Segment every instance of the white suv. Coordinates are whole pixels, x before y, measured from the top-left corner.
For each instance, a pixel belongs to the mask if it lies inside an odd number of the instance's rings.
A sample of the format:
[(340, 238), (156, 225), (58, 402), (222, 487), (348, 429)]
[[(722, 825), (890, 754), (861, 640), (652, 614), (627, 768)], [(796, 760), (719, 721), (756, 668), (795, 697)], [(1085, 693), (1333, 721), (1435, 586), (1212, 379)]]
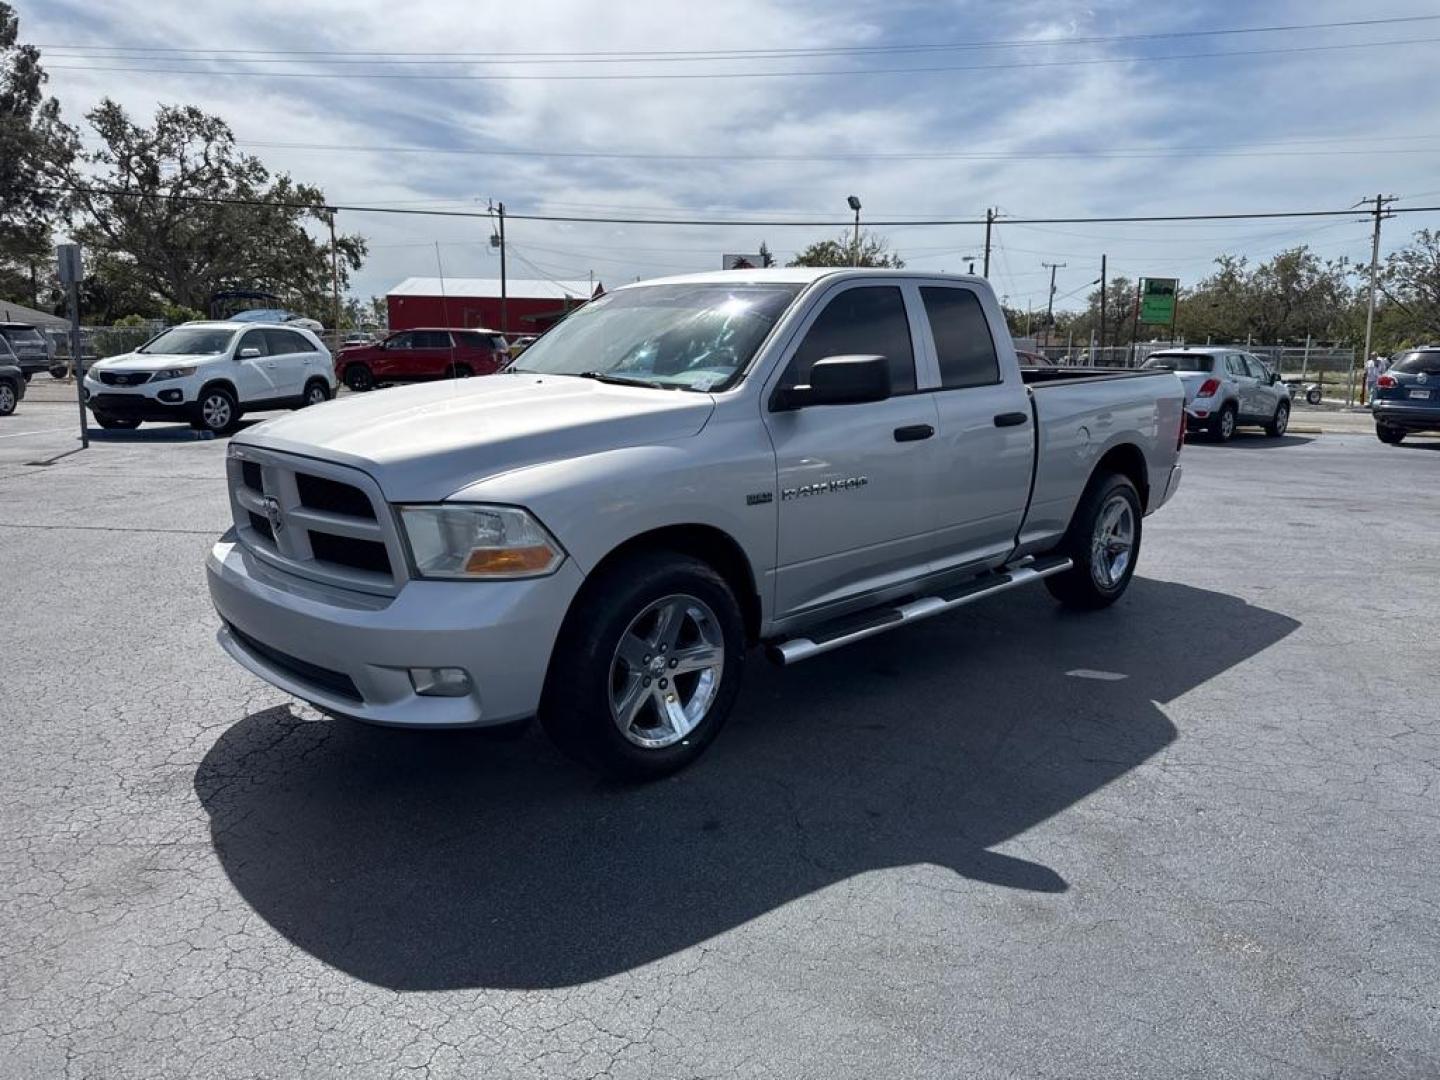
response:
[(311, 331), (290, 325), (223, 322), (193, 322), (166, 330), (133, 352), (99, 361), (86, 368), (83, 397), (100, 427), (132, 430), (144, 421), (188, 422), (197, 429), (220, 433), (232, 431), (244, 411), (302, 407), (323, 402), (333, 396), (336, 384), (331, 354)]

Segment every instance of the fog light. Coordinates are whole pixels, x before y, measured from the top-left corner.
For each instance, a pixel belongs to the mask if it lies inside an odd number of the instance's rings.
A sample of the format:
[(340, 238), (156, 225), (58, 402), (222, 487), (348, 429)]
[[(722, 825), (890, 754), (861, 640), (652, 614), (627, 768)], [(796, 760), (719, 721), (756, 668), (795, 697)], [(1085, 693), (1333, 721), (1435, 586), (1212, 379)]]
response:
[(160, 392), (158, 396), (163, 401), (169, 403), (179, 402), (183, 400), (183, 391), (176, 389), (168, 389)]
[(471, 684), (469, 676), (463, 669), (450, 667), (442, 668), (413, 668), (408, 671), (416, 693), (421, 696), (462, 697), (470, 692)]

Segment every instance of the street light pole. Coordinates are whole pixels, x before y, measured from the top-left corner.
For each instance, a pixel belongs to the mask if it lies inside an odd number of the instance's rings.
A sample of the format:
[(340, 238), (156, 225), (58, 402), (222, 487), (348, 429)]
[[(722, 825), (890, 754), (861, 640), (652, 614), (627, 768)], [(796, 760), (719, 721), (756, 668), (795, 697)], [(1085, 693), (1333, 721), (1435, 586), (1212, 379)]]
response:
[(852, 267), (858, 267), (860, 254), (860, 222), (861, 200), (856, 196), (852, 195), (847, 197), (847, 203), (854, 212), (854, 235), (852, 249)]

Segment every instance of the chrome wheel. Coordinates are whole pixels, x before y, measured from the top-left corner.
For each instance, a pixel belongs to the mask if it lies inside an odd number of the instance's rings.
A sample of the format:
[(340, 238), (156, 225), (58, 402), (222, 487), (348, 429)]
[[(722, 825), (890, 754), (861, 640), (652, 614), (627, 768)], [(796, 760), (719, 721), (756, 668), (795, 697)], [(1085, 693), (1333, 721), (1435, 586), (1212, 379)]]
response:
[(1097, 517), (1091, 543), (1090, 571), (1095, 584), (1103, 590), (1113, 589), (1123, 580), (1130, 566), (1133, 553), (1135, 536), (1135, 516), (1130, 500), (1117, 493), (1107, 501)]
[(217, 393), (206, 397), (202, 403), (201, 410), (202, 421), (209, 430), (216, 431), (222, 431), (230, 425), (233, 415), (233, 409), (228, 397)]
[(618, 642), (611, 664), (609, 685), (611, 715), (622, 735), (632, 744), (648, 749), (666, 748), (682, 741), (704, 721), (719, 689), (724, 668), (725, 648), (720, 622), (708, 605), (692, 595), (669, 595), (650, 604), (631, 623)]

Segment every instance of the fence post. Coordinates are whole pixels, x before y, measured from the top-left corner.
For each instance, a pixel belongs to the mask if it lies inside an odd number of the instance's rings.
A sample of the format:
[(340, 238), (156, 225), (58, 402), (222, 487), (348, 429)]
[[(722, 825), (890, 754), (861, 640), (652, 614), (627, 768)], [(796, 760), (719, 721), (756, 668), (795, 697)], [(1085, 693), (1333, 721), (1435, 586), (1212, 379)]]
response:
[(1302, 383), (1306, 380), (1308, 371), (1308, 364), (1311, 346), (1311, 335), (1307, 334), (1306, 341), (1302, 358), (1302, 366), (1301, 379)]

